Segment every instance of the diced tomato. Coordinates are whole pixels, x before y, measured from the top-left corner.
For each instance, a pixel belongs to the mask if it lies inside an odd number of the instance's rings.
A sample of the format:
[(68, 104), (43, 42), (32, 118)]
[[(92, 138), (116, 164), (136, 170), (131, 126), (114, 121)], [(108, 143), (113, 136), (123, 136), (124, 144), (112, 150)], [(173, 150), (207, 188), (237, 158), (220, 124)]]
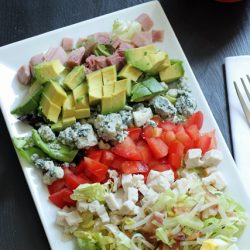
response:
[(88, 151), (86, 155), (87, 157), (92, 159), (96, 161), (99, 161), (100, 163), (103, 151), (98, 149), (96, 150), (92, 150)]
[(73, 190), (77, 188), (80, 184), (89, 183), (89, 180), (86, 178), (80, 177), (82, 176), (77, 176), (73, 174), (67, 174), (66, 176), (65, 174), (64, 180), (65, 178), (65, 183), (66, 187), (73, 191)]
[(108, 168), (106, 165), (92, 159), (87, 157), (84, 157), (85, 167), (85, 173), (88, 178), (93, 181), (97, 182), (101, 182), (105, 180), (106, 178)]
[(141, 140), (137, 143), (137, 148), (141, 155), (142, 161), (148, 164), (149, 163), (154, 160), (153, 159), (152, 153), (148, 145), (145, 141)]
[(175, 141), (174, 141), (170, 143), (169, 146), (168, 151), (169, 149), (169, 154), (170, 154), (174, 153), (179, 155), (182, 156), (184, 155), (184, 146), (181, 142)]
[(190, 125), (190, 126), (186, 128), (186, 131), (187, 133), (193, 141), (195, 141), (199, 139), (200, 135), (200, 134), (199, 130), (195, 124), (194, 125)]
[(150, 119), (157, 123), (158, 126), (161, 122), (161, 118), (159, 116), (155, 116), (152, 118)]
[(134, 142), (137, 142), (140, 138), (142, 129), (140, 128), (128, 128), (129, 136)]
[(153, 155), (156, 159), (159, 159), (165, 157), (168, 153), (168, 146), (164, 143), (162, 139), (158, 138), (147, 138), (146, 140)]
[(217, 142), (215, 134), (215, 129), (211, 131), (203, 134), (204, 135), (210, 136), (211, 138), (211, 142), (209, 147), (208, 150), (215, 149), (217, 146)]
[(126, 159), (116, 155), (114, 155), (114, 159), (111, 165), (109, 166), (113, 169), (120, 170), (121, 168), (122, 163), (125, 161), (126, 161)]
[(103, 150), (101, 161), (101, 163), (106, 164), (104, 165), (110, 166), (114, 160), (115, 157), (113, 153), (108, 150)]
[(201, 149), (203, 154), (204, 154), (208, 151), (211, 144), (212, 139), (211, 136), (207, 135), (202, 135), (196, 142), (196, 147)]
[(75, 174), (79, 175), (80, 173), (84, 173), (85, 169), (85, 164), (84, 160), (81, 160), (77, 166), (75, 168)]
[(174, 131), (176, 127), (176, 126), (173, 122), (169, 121), (165, 120), (167, 121), (162, 121), (159, 125), (159, 127), (163, 129), (165, 131), (170, 131), (168, 130), (173, 131)]
[(147, 165), (139, 161), (124, 161), (121, 166), (121, 169), (122, 173), (127, 174), (131, 174), (146, 173), (150, 170), (149, 169)]
[(59, 191), (54, 193), (49, 196), (49, 200), (55, 205), (60, 208), (63, 208), (65, 206), (70, 206), (75, 205), (76, 202), (70, 198), (70, 196), (72, 193), (72, 191), (67, 188), (64, 188)]
[(68, 174), (73, 174), (73, 172), (71, 171), (72, 170), (67, 167), (65, 167), (63, 168), (64, 172), (64, 176)]
[(145, 127), (144, 126), (142, 136), (144, 139), (147, 138), (151, 138), (160, 137), (162, 133), (162, 130), (164, 129), (157, 127), (153, 127), (149, 125)]
[(114, 147), (112, 148), (112, 152), (120, 156), (129, 160), (141, 160), (141, 156), (137, 149), (135, 144), (133, 140), (128, 136), (123, 142), (119, 143)]
[(160, 163), (159, 164), (153, 165), (149, 168), (152, 170), (153, 170), (161, 172), (166, 171), (171, 169), (171, 165), (170, 164), (166, 164)]
[(59, 179), (55, 181), (50, 185), (48, 185), (48, 190), (50, 194), (51, 194), (55, 193), (59, 191), (65, 187), (65, 180), (63, 179)]
[(175, 133), (181, 132), (185, 132), (184, 126), (180, 124), (176, 125), (174, 132), (175, 130)]
[(185, 131), (186, 130), (178, 132), (176, 134), (176, 139), (184, 145), (185, 149), (186, 150), (187, 150), (193, 147), (194, 146), (194, 142), (193, 141)]
[(172, 167), (175, 169), (177, 169), (181, 167), (182, 163), (182, 158), (179, 154), (173, 153), (172, 153), (168, 155), (168, 162), (171, 166)]
[(196, 125), (199, 130), (200, 130), (203, 124), (203, 113), (201, 111), (197, 111), (199, 112), (196, 112), (185, 121), (184, 125), (186, 128), (192, 125)]
[(170, 145), (168, 144), (176, 139), (176, 137), (174, 132), (169, 130), (170, 131), (166, 131), (162, 133), (161, 138), (167, 145)]

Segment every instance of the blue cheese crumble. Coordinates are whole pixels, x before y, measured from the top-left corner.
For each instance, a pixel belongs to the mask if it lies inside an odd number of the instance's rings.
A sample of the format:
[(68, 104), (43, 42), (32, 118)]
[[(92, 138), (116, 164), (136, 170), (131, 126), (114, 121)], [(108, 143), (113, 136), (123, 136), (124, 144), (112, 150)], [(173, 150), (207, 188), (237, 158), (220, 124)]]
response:
[(137, 127), (141, 127), (147, 123), (147, 121), (148, 121), (153, 117), (153, 113), (151, 109), (152, 108), (145, 108), (144, 106), (140, 108), (133, 112), (133, 114), (134, 122)]
[(91, 125), (87, 123), (82, 124), (78, 122), (74, 126), (70, 127), (67, 128), (59, 133), (58, 140), (63, 144), (71, 147), (75, 147), (79, 149), (80, 149), (97, 145), (98, 141), (96, 136)]
[(38, 130), (38, 132), (43, 141), (47, 142), (51, 142), (55, 140), (56, 138), (55, 134), (54, 133), (49, 126), (45, 125), (42, 125)]
[(127, 129), (127, 125), (123, 123), (123, 121), (121, 115), (116, 113), (111, 113), (113, 114), (103, 115), (98, 115), (96, 119), (95, 118), (94, 127), (96, 128), (98, 136), (104, 140), (105, 141), (117, 141), (121, 142), (122, 141), (127, 137), (128, 133), (127, 131), (124, 131), (124, 129)]
[(173, 118), (176, 114), (177, 111), (174, 105), (166, 98), (162, 96), (156, 96), (150, 101), (150, 105), (153, 106), (155, 113), (162, 117), (164, 119), (169, 118)]
[(189, 116), (193, 114), (197, 106), (195, 99), (190, 95), (191, 94), (186, 93), (177, 98), (175, 106), (178, 112), (179, 113), (184, 116)]
[(133, 116), (131, 110), (130, 111), (126, 110), (123, 110), (118, 113), (122, 116), (121, 117), (123, 124), (125, 124), (129, 127), (133, 126)]

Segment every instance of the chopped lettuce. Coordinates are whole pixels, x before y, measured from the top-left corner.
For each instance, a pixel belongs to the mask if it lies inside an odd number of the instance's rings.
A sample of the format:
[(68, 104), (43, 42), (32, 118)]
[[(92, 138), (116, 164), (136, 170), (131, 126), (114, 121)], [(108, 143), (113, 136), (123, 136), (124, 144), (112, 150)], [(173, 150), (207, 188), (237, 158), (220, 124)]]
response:
[(114, 21), (112, 29), (112, 38), (119, 38), (125, 41), (130, 42), (133, 36), (136, 32), (140, 32), (142, 29), (141, 24), (136, 21), (126, 21), (118, 19)]
[(76, 188), (71, 196), (72, 199), (78, 201), (80, 201), (91, 202), (96, 200), (102, 203), (105, 201), (105, 198), (104, 198), (107, 193), (107, 190), (105, 186), (100, 184), (101, 183), (95, 183), (93, 184), (82, 184), (80, 185)]

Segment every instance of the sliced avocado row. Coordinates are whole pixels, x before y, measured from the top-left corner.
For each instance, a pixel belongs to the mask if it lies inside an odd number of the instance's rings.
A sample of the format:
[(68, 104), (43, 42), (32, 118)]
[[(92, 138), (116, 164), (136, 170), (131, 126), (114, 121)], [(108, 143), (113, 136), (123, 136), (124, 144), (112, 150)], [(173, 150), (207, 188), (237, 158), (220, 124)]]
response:
[(132, 91), (131, 101), (134, 102), (138, 102), (148, 100), (152, 98), (156, 95), (164, 92), (167, 91), (168, 87), (163, 83), (158, 82), (154, 77), (149, 77), (149, 78), (141, 82), (137, 83), (133, 86)]

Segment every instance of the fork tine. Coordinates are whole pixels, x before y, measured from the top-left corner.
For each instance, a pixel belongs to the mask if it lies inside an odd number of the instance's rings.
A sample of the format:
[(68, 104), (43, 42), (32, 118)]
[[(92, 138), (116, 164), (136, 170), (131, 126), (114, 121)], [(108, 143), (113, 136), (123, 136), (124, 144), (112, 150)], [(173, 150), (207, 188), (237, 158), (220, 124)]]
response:
[(247, 87), (244, 81), (243, 82), (243, 86), (245, 90), (249, 100), (250, 102), (250, 78), (248, 74), (247, 76), (248, 81), (248, 85)]
[[(250, 111), (247, 105), (247, 104), (244, 99), (240, 91), (236, 82), (234, 80), (234, 83), (235, 89), (239, 99), (244, 112), (248, 122), (248, 123), (250, 127)], [(244, 82), (242, 78), (241, 77), (241, 81), (243, 81)]]

